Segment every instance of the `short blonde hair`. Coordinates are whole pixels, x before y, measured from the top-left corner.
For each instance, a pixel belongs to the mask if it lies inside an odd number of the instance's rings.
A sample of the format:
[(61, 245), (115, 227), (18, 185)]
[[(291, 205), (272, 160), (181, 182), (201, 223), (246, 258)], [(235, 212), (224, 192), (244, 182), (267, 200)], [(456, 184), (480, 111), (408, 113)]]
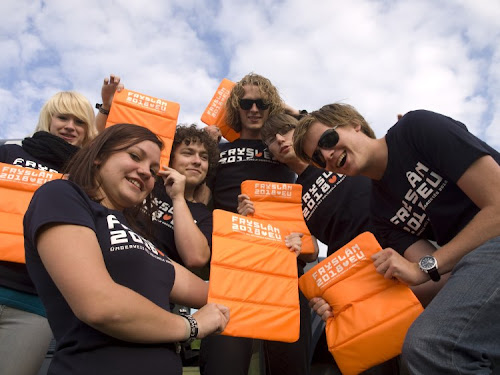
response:
[(80, 93), (72, 91), (63, 91), (55, 94), (45, 103), (40, 112), (39, 119), (35, 132), (40, 131), (45, 131), (50, 132), (50, 126), (52, 118), (55, 114), (71, 115), (75, 116), (84, 122), (86, 126), (85, 136), (82, 143), (82, 147), (85, 145), (91, 140), (97, 136), (97, 129), (95, 123), (95, 113), (88, 99)]

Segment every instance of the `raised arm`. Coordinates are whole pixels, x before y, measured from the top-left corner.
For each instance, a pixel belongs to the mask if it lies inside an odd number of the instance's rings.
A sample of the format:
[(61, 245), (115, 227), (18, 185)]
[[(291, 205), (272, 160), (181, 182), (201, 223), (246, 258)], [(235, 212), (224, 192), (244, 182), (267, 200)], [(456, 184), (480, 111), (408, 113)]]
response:
[(96, 127), (99, 132), (103, 131), (105, 127), (108, 115), (106, 112), (109, 113), (112, 103), (113, 98), (116, 91), (120, 92), (124, 87), (124, 85), (120, 83), (120, 77), (116, 75), (111, 74), (109, 78), (107, 76), (104, 80), (101, 90), (102, 106), (98, 112), (96, 116)]
[(173, 204), (174, 234), (176, 248), (182, 260), (187, 267), (203, 267), (209, 262), (211, 251), (207, 239), (196, 224), (186, 201), (184, 194), (186, 177), (171, 167), (164, 170), (159, 172), (159, 175), (163, 177), (166, 191), (172, 200)]

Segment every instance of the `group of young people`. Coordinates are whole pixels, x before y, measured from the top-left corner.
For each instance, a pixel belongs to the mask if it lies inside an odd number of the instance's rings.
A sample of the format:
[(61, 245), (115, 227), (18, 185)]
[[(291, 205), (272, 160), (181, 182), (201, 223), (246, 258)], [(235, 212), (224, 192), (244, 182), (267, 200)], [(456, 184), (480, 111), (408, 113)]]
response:
[[(26, 265), (0, 260), (0, 369), (2, 374), (36, 374), (53, 334), (57, 344), (49, 374), (99, 374), (182, 374), (181, 362), (174, 343), (201, 338), (200, 367), (201, 374), (248, 374), (254, 340), (220, 335), (231, 316), (223, 305), (207, 304), (208, 284), (188, 270), (209, 264), (211, 247), (212, 214), (207, 205), (207, 185), (212, 195), (210, 207), (247, 215), (255, 212), (254, 204), (239, 190), (244, 179), (302, 184), (303, 216), (312, 235), (328, 246), (328, 256), (362, 232), (372, 231), (384, 249), (372, 258), (377, 272), (409, 285), (426, 309), (410, 328), (403, 349), (403, 361), (412, 374), (490, 374), (500, 358), (499, 288), (500, 180), (499, 153), (470, 133), (462, 123), (439, 114), (422, 110), (407, 113), (379, 140), (365, 120), (351, 105), (334, 103), (307, 114), (284, 103), (274, 85), (266, 78), (252, 72), (235, 84), (226, 103), (226, 123), (241, 135), (236, 141), (217, 144), (220, 134), (213, 129), (179, 125), (175, 135), (169, 167), (158, 164), (163, 143), (148, 129), (127, 123), (104, 128), (115, 90), (123, 88), (117, 75), (104, 80), (101, 105), (96, 118), (88, 100), (76, 93), (58, 93), (42, 109), (36, 133), (20, 145), (0, 145), (0, 162), (66, 173), (64, 179), (48, 182), (36, 191), (24, 219)], [(310, 306), (325, 320), (332, 316), (331, 307), (319, 297), (308, 302), (300, 293), (300, 338), (296, 343), (262, 342), (266, 374), (310, 374), (311, 320)], [(300, 243), (289, 247), (297, 253), (298, 276), (317, 255), (300, 255)], [(193, 315), (172, 313), (172, 303), (199, 308)], [(370, 374), (399, 373), (392, 363), (369, 369)]]

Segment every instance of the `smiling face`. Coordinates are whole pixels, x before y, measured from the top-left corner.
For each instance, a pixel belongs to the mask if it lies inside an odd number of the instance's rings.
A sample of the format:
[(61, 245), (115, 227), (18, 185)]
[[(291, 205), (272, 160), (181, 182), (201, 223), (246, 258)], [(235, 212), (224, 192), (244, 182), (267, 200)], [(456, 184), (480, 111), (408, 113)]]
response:
[[(260, 110), (254, 102), (250, 109), (246, 110), (239, 108), (239, 114), (242, 128), (241, 133), (241, 137), (245, 139), (253, 138), (256, 139), (260, 138), (260, 130), (267, 119), (269, 115), (269, 108)], [(243, 85), (244, 93), (242, 99), (250, 99), (254, 100), (261, 99), (266, 103), (267, 98), (263, 97), (258, 86), (252, 85)]]
[(366, 136), (360, 132), (360, 126), (340, 126), (336, 128), (339, 138), (338, 142), (333, 148), (325, 149), (318, 147), (318, 143), (322, 135), (328, 130), (332, 128), (320, 122), (314, 122), (308, 130), (303, 142), (303, 150), (310, 160), (315, 152), (326, 162), (326, 169), (333, 172), (352, 176), (361, 174), (364, 164), (365, 156), (362, 151), (364, 147), (360, 147), (361, 143)]
[(49, 130), (50, 133), (59, 137), (63, 139), (67, 142), (75, 146), (80, 147), (85, 139), (88, 125), (86, 122), (73, 115), (67, 114), (63, 114), (55, 113), (51, 118)]
[(201, 184), (206, 178), (209, 166), (209, 156), (205, 145), (200, 142), (195, 142), (191, 141), (188, 145), (183, 142), (177, 146), (172, 156), (171, 163), (171, 167), (173, 168), (186, 177), (186, 186), (189, 187), (194, 188)]
[(108, 157), (108, 159), (102, 162), (95, 162), (98, 166), (97, 180), (99, 184), (99, 197), (102, 198), (101, 204), (108, 208), (121, 211), (125, 209), (141, 204), (153, 188), (155, 181), (155, 176), (159, 169), (160, 149), (157, 144), (150, 141), (142, 141), (123, 150), (115, 152)]

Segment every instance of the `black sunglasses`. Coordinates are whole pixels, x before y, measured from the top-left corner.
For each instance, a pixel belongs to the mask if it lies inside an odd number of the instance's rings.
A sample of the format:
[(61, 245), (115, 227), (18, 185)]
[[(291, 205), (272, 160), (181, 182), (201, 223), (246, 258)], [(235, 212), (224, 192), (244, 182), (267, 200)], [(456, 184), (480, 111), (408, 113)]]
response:
[(253, 106), (255, 104), (259, 110), (264, 110), (268, 108), (269, 108), (269, 104), (264, 102), (262, 99), (240, 99), (239, 102), (240, 108), (243, 110), (250, 110)]
[(311, 157), (312, 162), (321, 168), (326, 168), (326, 161), (321, 153), (320, 149), (324, 149), (329, 150), (336, 146), (339, 140), (339, 136), (335, 129), (339, 126), (335, 126), (334, 128), (326, 130), (321, 136), (318, 141), (317, 148), (313, 153)]

